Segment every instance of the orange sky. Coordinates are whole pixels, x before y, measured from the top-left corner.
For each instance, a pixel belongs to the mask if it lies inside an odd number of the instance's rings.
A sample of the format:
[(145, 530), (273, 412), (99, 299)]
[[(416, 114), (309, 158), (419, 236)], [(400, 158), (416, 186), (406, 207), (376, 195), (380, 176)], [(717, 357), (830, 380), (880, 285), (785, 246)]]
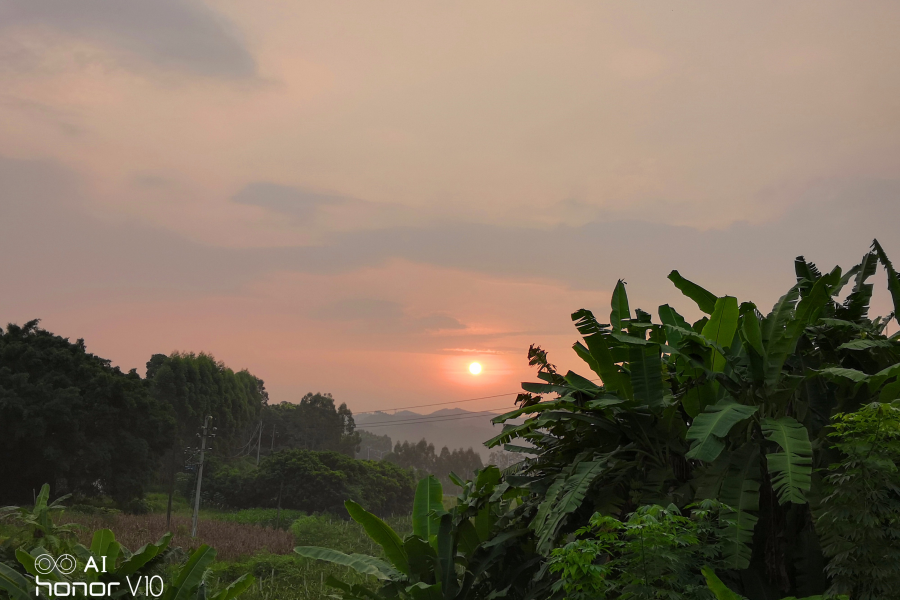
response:
[[(208, 351), (234, 368), (248, 368), (267, 382), (273, 401), (295, 400), (308, 391), (329, 391), (358, 411), (515, 391), (530, 376), (524, 356), (530, 343), (542, 344), (562, 367), (586, 371), (568, 349), (576, 337), (568, 314), (583, 306), (607, 313), (609, 293), (620, 276), (628, 282), (633, 305), (651, 311), (665, 301), (694, 314), (664, 277), (672, 268), (720, 293), (769, 304), (792, 282), (792, 258), (801, 253), (825, 267), (854, 264), (875, 236), (898, 258), (900, 135), (900, 3), (880, 2), (637, 3), (633, 2), (341, 2), (160, 0), (124, 4), (111, 0), (0, 0), (0, 317), (2, 323), (41, 317), (46, 328), (71, 338), (84, 337), (91, 351), (140, 372), (152, 352)], [(478, 378), (466, 371), (473, 359), (485, 366)], [(469, 408), (500, 406), (492, 399)]]

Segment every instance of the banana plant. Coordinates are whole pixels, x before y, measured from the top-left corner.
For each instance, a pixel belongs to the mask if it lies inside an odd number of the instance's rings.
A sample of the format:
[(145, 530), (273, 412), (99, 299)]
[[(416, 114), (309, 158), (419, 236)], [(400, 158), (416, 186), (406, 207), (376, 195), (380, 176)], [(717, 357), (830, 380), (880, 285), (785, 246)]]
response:
[(352, 568), (358, 572), (375, 578), (381, 583), (377, 593), (361, 585), (350, 585), (330, 576), (326, 583), (340, 591), (345, 600), (358, 600), (376, 598), (393, 598), (417, 600), (466, 600), (485, 597), (492, 592), (513, 586), (516, 569), (510, 569), (508, 577), (488, 580), (486, 573), (506, 558), (514, 558), (519, 550), (517, 544), (524, 529), (496, 535), (497, 527), (505, 525), (504, 516), (521, 491), (500, 482), (501, 474), (495, 466), (477, 472), (474, 481), (464, 482), (454, 475), (454, 482), (464, 489), (450, 511), (444, 510), (442, 485), (433, 475), (418, 482), (413, 508), (413, 533), (403, 539), (379, 518), (352, 501), (347, 501), (345, 505), (351, 518), (361, 524), (367, 533), (383, 550), (384, 558), (354, 554), (348, 555), (332, 549), (306, 546), (294, 548), (296, 553), (307, 558), (322, 560)]
[[(59, 593), (60, 588), (74, 596), (79, 594), (115, 598), (140, 595), (158, 597), (164, 600), (231, 600), (242, 594), (254, 581), (253, 575), (245, 574), (217, 593), (209, 595), (205, 579), (208, 568), (215, 558), (216, 551), (204, 545), (194, 551), (170, 583), (151, 571), (163, 556), (173, 536), (169, 532), (156, 543), (149, 543), (132, 553), (118, 543), (111, 529), (95, 531), (90, 548), (77, 544), (72, 548), (73, 555), (62, 555), (57, 559), (42, 546), (28, 551), (16, 549), (16, 558), (26, 574), (0, 562), (0, 589), (6, 592), (12, 600), (22, 600), (37, 598), (52, 598)], [(72, 557), (69, 565), (57, 565), (62, 556)]]
[(72, 496), (67, 494), (50, 501), (50, 484), (44, 484), (36, 497), (34, 506), (30, 508), (11, 506), (0, 508), (0, 519), (11, 518), (27, 532), (31, 534), (32, 539), (41, 539), (41, 544), (54, 551), (61, 546), (65, 537), (73, 534), (78, 526), (74, 524), (56, 524), (53, 519), (54, 514), (61, 513), (65, 508), (62, 503)]
[[(832, 414), (854, 410), (871, 400), (889, 401), (900, 397), (900, 340), (885, 335), (886, 322), (900, 313), (900, 279), (877, 240), (859, 264), (844, 273), (839, 266), (826, 274), (800, 256), (795, 261), (796, 282), (764, 316), (754, 303), (717, 295), (672, 270), (668, 279), (705, 315), (691, 324), (668, 303), (657, 308), (658, 322), (642, 309), (631, 310), (623, 280), (614, 286), (608, 323), (601, 323), (590, 310), (582, 309), (571, 316), (583, 339), (572, 347), (593, 374), (560, 373), (539, 347), (528, 352), (540, 382), (523, 384), (519, 408), (494, 419), (495, 424), (526, 417), (522, 425), (505, 425), (503, 432), (485, 443), (529, 456), (504, 480), (529, 492), (520, 511), (528, 513), (537, 553), (546, 557), (563, 536), (583, 526), (594, 511), (620, 517), (640, 505), (673, 503), (682, 508), (697, 500), (714, 499), (732, 508), (722, 521), (727, 563), (759, 597), (820, 593), (827, 587), (822, 555), (812, 522), (821, 494), (815, 470), (832, 462), (833, 453), (823, 441)], [(868, 282), (879, 264), (885, 269), (895, 312), (886, 319), (867, 315), (874, 286)], [(542, 568), (535, 575), (535, 586), (548, 575)], [(843, 302), (838, 299), (848, 285), (852, 287)]]

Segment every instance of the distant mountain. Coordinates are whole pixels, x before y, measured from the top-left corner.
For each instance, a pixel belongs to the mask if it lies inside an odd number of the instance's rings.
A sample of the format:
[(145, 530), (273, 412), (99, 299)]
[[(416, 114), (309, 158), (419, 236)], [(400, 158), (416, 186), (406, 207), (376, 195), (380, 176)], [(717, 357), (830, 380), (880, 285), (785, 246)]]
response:
[(389, 435), (394, 443), (406, 441), (417, 442), (423, 438), (434, 445), (438, 453), (444, 445), (451, 449), (471, 447), (486, 460), (491, 450), (484, 446), (483, 442), (499, 434), (503, 426), (491, 424), (490, 420), (493, 415), (480, 415), (476, 412), (454, 408), (439, 410), (429, 414), (421, 414), (409, 411), (400, 411), (391, 414), (380, 412), (354, 415), (357, 428), (379, 435)]

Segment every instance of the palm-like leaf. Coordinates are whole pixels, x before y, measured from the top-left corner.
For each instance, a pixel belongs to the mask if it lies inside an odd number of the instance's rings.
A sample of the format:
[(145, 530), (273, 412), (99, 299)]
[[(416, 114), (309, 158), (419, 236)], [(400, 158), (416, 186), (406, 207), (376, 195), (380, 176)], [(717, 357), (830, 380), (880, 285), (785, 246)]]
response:
[(720, 500), (731, 509), (722, 515), (724, 526), (722, 530), (723, 546), (723, 558), (729, 567), (735, 569), (746, 569), (750, 564), (752, 538), (758, 518), (755, 513), (759, 511), (759, 496), (760, 482), (759, 453), (757, 445), (749, 442), (732, 455), (728, 474), (721, 487)]
[(391, 562), (395, 568), (405, 574), (409, 575), (408, 557), (404, 549), (402, 541), (392, 528), (379, 518), (365, 510), (359, 504), (347, 499), (345, 506), (352, 519), (362, 525), (369, 536), (384, 549), (385, 555)]
[(707, 314), (714, 313), (716, 301), (718, 297), (700, 286), (682, 277), (677, 270), (672, 270), (668, 277), (683, 294), (695, 301), (701, 311)]
[[(709, 320), (703, 328), (702, 335), (710, 340), (716, 345), (724, 349), (730, 347), (738, 327), (739, 314), (737, 298), (725, 296), (716, 300), (714, 311), (711, 315)], [(726, 364), (726, 358), (718, 350), (714, 350), (709, 368), (715, 372), (723, 372)]]
[(806, 500), (804, 492), (809, 491), (811, 485), (812, 459), (812, 448), (806, 428), (791, 417), (782, 417), (778, 419), (763, 419), (760, 424), (767, 439), (776, 443), (783, 451), (769, 454), (767, 456), (768, 469), (772, 480), (773, 489), (778, 493), (779, 502), (783, 504), (789, 502), (804, 504)]
[(567, 477), (556, 479), (547, 494), (532, 525), (538, 536), (538, 549), (545, 554), (550, 551), (565, 518), (571, 513), (580, 507), (592, 483), (601, 473), (606, 465), (606, 461), (601, 460), (579, 462), (570, 471)]
[(432, 474), (419, 481), (414, 499), (412, 517), (413, 533), (425, 540), (437, 534), (441, 516), (444, 512), (443, 503), (443, 494), (441, 484)]
[(711, 462), (717, 458), (726, 445), (722, 440), (730, 431), (735, 424), (750, 417), (757, 411), (757, 407), (738, 404), (730, 401), (724, 401), (714, 405), (710, 406), (695, 418), (685, 437), (696, 442), (685, 456), (689, 458)]
[(347, 554), (328, 548), (301, 546), (294, 549), (295, 553), (304, 557), (333, 563), (352, 568), (361, 574), (372, 575), (383, 580), (396, 580), (401, 578), (401, 574), (388, 563), (375, 557), (358, 554)]

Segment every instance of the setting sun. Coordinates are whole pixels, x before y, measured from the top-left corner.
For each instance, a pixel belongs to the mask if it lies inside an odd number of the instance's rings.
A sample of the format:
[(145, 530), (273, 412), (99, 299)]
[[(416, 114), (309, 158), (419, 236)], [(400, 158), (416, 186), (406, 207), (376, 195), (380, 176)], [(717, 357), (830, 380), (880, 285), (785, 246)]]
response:
[(476, 362), (474, 362), (469, 365), (469, 370), (471, 374), (476, 375), (480, 374), (482, 369), (481, 365)]

